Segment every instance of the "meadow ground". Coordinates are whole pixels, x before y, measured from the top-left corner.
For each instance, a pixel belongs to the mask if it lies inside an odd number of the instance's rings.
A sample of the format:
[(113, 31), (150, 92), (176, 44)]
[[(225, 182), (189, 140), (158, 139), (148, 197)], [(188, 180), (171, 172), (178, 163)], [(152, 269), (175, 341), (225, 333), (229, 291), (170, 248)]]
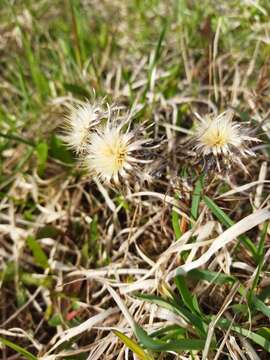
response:
[[(270, 359), (270, 282), (269, 278), (270, 234), (269, 220), (270, 92), (269, 82), (270, 74), (270, 4), (268, 0), (203, 0), (65, 0), (0, 0), (0, 306), (0, 359), (9, 359), (146, 359)], [(134, 108), (133, 124), (143, 124), (158, 148), (149, 154), (151, 181), (142, 181), (135, 176), (128, 179), (130, 186), (108, 186), (90, 175), (77, 162), (76, 155), (65, 146), (60, 137), (63, 121), (72, 104), (93, 98), (93, 90), (96, 97), (125, 108)], [(243, 161), (247, 172), (237, 163), (230, 169), (222, 164), (220, 172), (211, 161), (190, 148), (188, 140), (198, 121), (195, 112), (204, 117), (210, 113), (215, 116), (227, 109), (234, 111), (234, 121), (248, 126), (260, 141), (250, 144), (256, 156), (247, 156)]]

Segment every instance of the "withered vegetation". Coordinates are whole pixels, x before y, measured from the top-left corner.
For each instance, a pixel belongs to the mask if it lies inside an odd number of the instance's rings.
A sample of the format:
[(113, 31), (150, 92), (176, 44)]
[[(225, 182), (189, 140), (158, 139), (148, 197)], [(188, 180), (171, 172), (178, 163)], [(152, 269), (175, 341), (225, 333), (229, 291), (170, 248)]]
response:
[[(0, 359), (134, 359), (262, 359), (268, 359), (270, 351), (269, 296), (269, 259), (270, 253), (269, 200), (270, 176), (269, 164), (270, 134), (269, 108), (270, 5), (268, 0), (258, 1), (132, 0), (4, 1), (0, 5), (0, 157)], [(60, 134), (64, 119), (71, 107), (91, 97), (94, 89), (97, 97), (127, 109), (136, 106), (133, 124), (149, 126), (151, 138), (150, 146), (159, 145), (147, 155), (146, 173), (151, 175), (151, 181), (135, 176), (124, 180), (121, 185), (109, 186), (90, 176), (77, 162), (75, 154), (63, 144)], [(224, 166), (217, 172), (215, 158), (200, 156), (189, 144), (197, 120), (195, 114), (215, 116), (228, 109), (234, 112), (234, 121), (247, 124), (261, 142), (250, 145), (256, 155), (241, 159), (247, 171), (234, 163), (230, 169)]]

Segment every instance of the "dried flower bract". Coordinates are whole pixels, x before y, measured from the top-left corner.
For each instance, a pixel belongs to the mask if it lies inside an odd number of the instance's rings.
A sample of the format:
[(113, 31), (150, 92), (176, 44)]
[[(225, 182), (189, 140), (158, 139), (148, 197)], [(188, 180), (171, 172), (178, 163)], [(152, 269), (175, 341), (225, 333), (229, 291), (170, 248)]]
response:
[(259, 141), (258, 139), (249, 135), (250, 129), (244, 126), (244, 125), (233, 120), (233, 111), (228, 110), (215, 117), (209, 116), (202, 117), (197, 114), (199, 121), (195, 129), (194, 140), (195, 144), (193, 149), (201, 156), (205, 159), (214, 159), (219, 171), (221, 171), (221, 163), (227, 167), (230, 167), (232, 163), (236, 163), (242, 167), (246, 172), (246, 168), (241, 159), (250, 156), (254, 156), (255, 154), (250, 148), (250, 143)]
[(102, 103), (94, 103), (86, 102), (79, 105), (74, 106), (70, 114), (66, 116), (63, 128), (65, 133), (62, 136), (63, 141), (72, 149), (78, 154), (84, 152), (86, 147), (91, 130), (95, 128), (106, 115), (106, 111), (102, 108)]
[(147, 162), (131, 155), (135, 152), (143, 149), (143, 144), (148, 140), (141, 139), (137, 139), (137, 132), (124, 129), (127, 124), (126, 120), (119, 123), (117, 119), (108, 119), (107, 124), (104, 125), (97, 128), (95, 132), (90, 135), (89, 139), (89, 143), (87, 147), (86, 165), (91, 174), (98, 177), (103, 181), (108, 182), (112, 181), (117, 184), (119, 183), (119, 177), (126, 178), (131, 173), (135, 174), (137, 170), (137, 164)]
[(152, 161), (143, 159), (147, 147), (143, 146), (150, 141), (144, 137), (144, 131), (143, 126), (134, 130), (130, 130), (133, 111), (129, 112), (123, 107), (107, 104), (104, 107), (104, 102), (97, 102), (93, 104), (87, 102), (73, 108), (71, 114), (66, 117), (64, 132), (62, 138), (70, 148), (75, 151), (84, 167), (90, 176), (99, 178), (103, 182), (119, 184), (121, 179), (127, 178), (129, 176), (137, 180), (140, 173), (140, 179), (147, 177), (142, 170), (141, 165)]

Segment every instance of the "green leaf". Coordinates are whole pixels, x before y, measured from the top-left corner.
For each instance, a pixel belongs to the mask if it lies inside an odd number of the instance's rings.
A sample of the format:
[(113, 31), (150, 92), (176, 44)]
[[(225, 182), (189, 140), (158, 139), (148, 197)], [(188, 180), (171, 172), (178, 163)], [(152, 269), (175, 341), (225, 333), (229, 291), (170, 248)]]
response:
[(179, 239), (180, 238), (182, 234), (179, 223), (180, 219), (180, 217), (178, 213), (174, 210), (172, 210), (172, 224), (174, 232), (176, 239)]
[(72, 154), (67, 148), (65, 145), (57, 136), (53, 135), (51, 138), (50, 145), (49, 154), (54, 158), (64, 163), (65, 164), (69, 164), (69, 165), (74, 163), (74, 160)]
[(23, 284), (27, 286), (34, 286), (38, 287), (41, 286), (45, 288), (52, 288), (53, 283), (53, 279), (51, 276), (37, 277), (33, 276), (33, 274), (31, 273), (23, 272), (20, 274), (20, 278)]
[(188, 310), (185, 307), (181, 306), (175, 302), (171, 302), (167, 300), (165, 300), (158, 296), (152, 295), (140, 294), (136, 294), (137, 297), (143, 300), (148, 301), (152, 303), (154, 303), (181, 316), (183, 319), (191, 324), (191, 326), (194, 326), (200, 336), (204, 337), (207, 333), (206, 327), (201, 318), (197, 315), (192, 313)]
[[(237, 280), (235, 277), (226, 275), (221, 273), (213, 272), (206, 270), (194, 269), (187, 273), (187, 277), (190, 278), (198, 280), (205, 280), (209, 282), (210, 283), (220, 284), (220, 285), (228, 283), (232, 284), (236, 282)], [(256, 296), (252, 293), (251, 292), (249, 305), (254, 307), (256, 310), (261, 312), (267, 316), (268, 317), (270, 317), (270, 310), (268, 306), (264, 304), (263, 299), (264, 301), (264, 298), (260, 299), (261, 298)], [(246, 293), (246, 289), (241, 285), (240, 284), (238, 291), (241, 295), (245, 295)]]
[(268, 306), (262, 301), (257, 297), (250, 292), (248, 293), (250, 294), (248, 298), (249, 300), (249, 305), (251, 306), (253, 305), (256, 310), (262, 313), (268, 317), (270, 318), (270, 310), (269, 306)]
[(158, 41), (156, 45), (155, 52), (151, 62), (149, 66), (148, 79), (145, 89), (142, 95), (142, 97), (143, 103), (146, 98), (146, 95), (150, 87), (152, 75), (155, 67), (161, 55), (162, 49), (162, 45), (167, 29), (167, 22), (164, 22), (163, 26), (160, 33)]
[[(268, 227), (268, 222), (266, 222), (263, 227), (261, 234), (260, 239), (258, 246), (257, 253), (258, 264), (256, 272), (251, 288), (249, 289), (248, 296), (247, 295), (249, 306), (253, 305), (251, 304), (253, 303), (254, 305), (254, 291), (258, 284), (260, 276), (261, 271), (263, 266), (264, 257), (265, 249), (264, 251), (265, 245), (265, 241), (267, 233)], [(262, 301), (257, 298), (256, 297), (255, 306), (255, 308), (257, 304), (263, 313), (265, 313), (267, 307), (264, 305), (263, 301)]]
[(97, 241), (99, 237), (98, 228), (98, 218), (99, 217), (95, 216), (92, 221), (90, 227), (90, 238), (92, 243), (96, 243), (96, 241)]
[(38, 229), (36, 236), (37, 239), (48, 238), (56, 239), (59, 234), (59, 230), (55, 227), (50, 225), (46, 225)]
[(19, 283), (16, 289), (16, 299), (17, 305), (19, 308), (23, 306), (26, 302), (27, 301), (27, 297), (26, 290), (22, 283)]
[(42, 249), (40, 245), (36, 240), (36, 239), (31, 236), (29, 236), (26, 240), (28, 246), (32, 252), (33, 255), (35, 259), (36, 263), (44, 269), (45, 269), (49, 267), (47, 255), (45, 253)]
[(219, 221), (228, 228), (235, 224), (234, 223), (226, 213), (221, 209), (218, 206), (214, 201), (207, 196), (206, 195), (202, 197), (204, 201), (207, 206), (212, 212)]
[(21, 347), (22, 346), (17, 345), (14, 343), (2, 337), (0, 337), (0, 342), (1, 342), (5, 345), (12, 349), (23, 356), (25, 359), (30, 360), (38, 360), (38, 358), (36, 357), (28, 351)]
[(195, 220), (198, 218), (199, 205), (201, 200), (201, 194), (202, 194), (204, 178), (202, 177), (198, 179), (195, 185), (195, 187), (194, 192), (192, 196), (191, 213), (192, 218)]
[(258, 296), (259, 299), (263, 301), (270, 297), (270, 286), (268, 286), (264, 288)]
[(203, 315), (200, 310), (199, 305), (197, 301), (197, 298), (191, 294), (186, 284), (185, 278), (182, 276), (176, 276), (174, 280), (177, 288), (181, 296), (183, 301), (186, 306), (192, 313), (200, 315), (202, 317)]
[(88, 260), (89, 258), (93, 261), (99, 260), (98, 259), (99, 244), (98, 241), (99, 237), (98, 226), (98, 217), (95, 215), (90, 225), (89, 230), (89, 235), (86, 239), (82, 247), (81, 252), (84, 259)]
[(142, 345), (148, 349), (159, 352), (168, 351), (172, 351), (181, 352), (187, 350), (203, 350), (205, 343), (205, 339), (188, 339), (170, 340), (164, 341), (157, 339), (155, 339), (148, 335), (139, 325), (135, 324), (135, 333), (138, 339)]
[(45, 169), (48, 156), (48, 147), (47, 143), (43, 142), (41, 142), (36, 146), (36, 150), (38, 162), (38, 171), (41, 176), (43, 176)]
[(13, 134), (5, 133), (0, 132), (0, 137), (4, 138), (5, 139), (11, 140), (28, 145), (28, 146), (33, 147), (35, 146), (35, 143), (32, 141)]
[(253, 332), (249, 329), (245, 329), (240, 326), (236, 325), (231, 325), (231, 322), (225, 319), (221, 319), (218, 321), (218, 325), (222, 328), (227, 330), (231, 327), (231, 330), (241, 335), (250, 339), (254, 342), (259, 345), (268, 352), (270, 352), (270, 341), (266, 338), (263, 336)]
[(26, 35), (27, 36), (23, 36), (23, 47), (25, 51), (26, 58), (28, 62), (32, 78), (41, 98), (45, 98), (49, 93), (49, 87), (47, 79), (44, 77), (44, 73), (40, 67), (40, 63), (38, 58), (38, 54), (33, 52), (32, 48), (31, 47), (30, 38)]
[(183, 328), (178, 325), (171, 325), (163, 327), (158, 330), (151, 333), (151, 337), (153, 338), (162, 336), (163, 340), (164, 338), (164, 336), (166, 336), (169, 334), (177, 334), (177, 337), (179, 334), (184, 337), (186, 333), (186, 329)]
[(53, 327), (55, 327), (62, 324), (62, 318), (60, 314), (54, 314), (50, 319), (48, 322), (49, 325)]
[(257, 253), (258, 257), (260, 260), (262, 262), (264, 258), (265, 248), (265, 242), (268, 230), (269, 222), (266, 222), (263, 227), (260, 238), (260, 240), (258, 245), (258, 249)]
[(164, 23), (161, 30), (160, 34), (155, 50), (155, 52), (153, 60), (152, 66), (153, 68), (159, 59), (161, 55), (162, 47), (163, 40), (164, 40), (168, 25), (167, 21), (166, 23), (165, 21)]
[(263, 327), (259, 329), (256, 333), (259, 335), (264, 337), (265, 339), (270, 340), (270, 328), (264, 327)]
[(142, 360), (154, 360), (154, 358), (145, 352), (141, 346), (140, 346), (134, 341), (128, 337), (124, 334), (119, 331), (115, 330), (114, 329), (114, 334), (121, 339), (126, 346), (135, 354), (136, 354), (139, 359)]
[(204, 280), (209, 282), (210, 283), (220, 284), (220, 285), (228, 283), (232, 284), (236, 282), (237, 280), (235, 277), (227, 275), (222, 273), (209, 271), (207, 270), (193, 269), (187, 273), (187, 277), (190, 278), (197, 280)]
[[(235, 224), (234, 223), (226, 213), (221, 209), (218, 206), (213, 200), (206, 196), (203, 196), (203, 199), (208, 208), (212, 211), (213, 215), (225, 226), (228, 228)], [(256, 247), (252, 241), (245, 235), (242, 235), (238, 237), (243, 243), (250, 251), (255, 259), (257, 259), (257, 251)]]
[(4, 268), (1, 272), (0, 270), (0, 281), (7, 282), (13, 281), (16, 271), (16, 266), (14, 261), (10, 261), (6, 263)]
[(65, 89), (66, 90), (70, 92), (75, 95), (78, 95), (85, 98), (90, 98), (90, 92), (80, 85), (76, 84), (68, 83), (64, 83), (63, 85)]

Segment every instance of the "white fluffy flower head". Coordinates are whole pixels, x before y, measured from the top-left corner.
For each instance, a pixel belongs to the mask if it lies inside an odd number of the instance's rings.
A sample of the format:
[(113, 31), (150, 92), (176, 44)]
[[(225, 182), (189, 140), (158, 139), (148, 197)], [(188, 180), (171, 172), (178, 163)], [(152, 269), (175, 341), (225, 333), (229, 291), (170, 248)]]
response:
[(135, 170), (136, 166), (136, 163), (145, 162), (131, 155), (133, 152), (141, 149), (146, 140), (137, 140), (135, 132), (122, 129), (126, 122), (118, 123), (114, 124), (112, 120), (108, 120), (107, 124), (99, 127), (89, 136), (89, 143), (87, 147), (86, 165), (91, 174), (98, 177), (103, 181), (108, 183), (112, 181), (117, 184), (119, 183), (119, 175), (123, 178), (127, 177), (130, 171)]
[(63, 141), (72, 149), (78, 154), (82, 153), (85, 149), (88, 142), (88, 139), (92, 129), (99, 124), (100, 120), (105, 116), (105, 112), (102, 108), (102, 104), (96, 103), (91, 104), (90, 102), (87, 102), (73, 107), (71, 113), (65, 118), (64, 129), (64, 133), (62, 137)]
[(250, 136), (248, 136), (248, 129), (239, 123), (232, 121), (233, 114), (232, 111), (228, 110), (215, 117), (207, 116), (203, 118), (198, 115), (199, 123), (196, 127), (194, 137), (195, 143), (194, 150), (198, 152), (205, 157), (213, 155), (215, 159), (219, 170), (220, 170), (220, 161), (228, 165), (231, 163), (237, 163), (246, 170), (241, 160), (241, 157), (254, 156), (253, 151), (249, 149), (250, 142), (259, 141), (258, 139)]

